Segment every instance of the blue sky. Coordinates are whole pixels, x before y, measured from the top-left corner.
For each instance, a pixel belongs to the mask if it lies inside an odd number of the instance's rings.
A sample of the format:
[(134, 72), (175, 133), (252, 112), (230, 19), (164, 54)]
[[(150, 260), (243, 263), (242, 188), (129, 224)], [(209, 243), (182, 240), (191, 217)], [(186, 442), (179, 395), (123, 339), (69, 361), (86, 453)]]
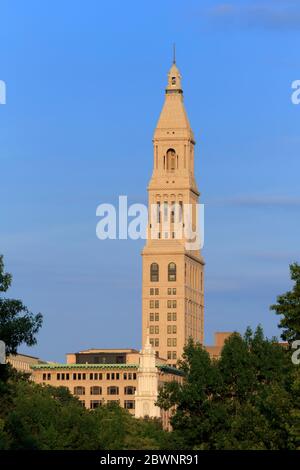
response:
[(299, 234), (300, 189), (299, 182), (300, 106), (291, 104), (291, 82), (300, 78), (299, 56), (300, 2), (275, 0), (261, 2), (177, 1), (68, 1), (2, 0), (0, 15), (0, 78), (7, 84), (7, 104), (0, 106), (0, 252), (4, 254), (7, 270), (14, 274), (14, 284), (8, 295), (20, 298), (35, 312), (41, 311), (45, 316), (37, 347), (20, 349), (49, 360), (64, 360), (64, 353), (90, 347), (140, 347), (141, 315), (141, 241), (99, 241), (95, 234), (97, 205), (103, 202), (115, 202), (119, 194), (126, 194), (133, 202), (146, 202), (146, 187), (152, 171), (152, 134), (163, 103), (167, 72), (171, 64), (172, 43), (176, 41), (177, 63), (182, 73), (186, 107), (196, 138), (196, 174), (205, 210), (205, 247), (203, 252), (206, 262), (205, 335), (207, 343), (212, 343), (214, 330), (243, 330), (249, 325), (262, 324), (268, 337), (277, 333), (277, 319), (269, 310), (277, 295), (290, 288), (288, 263), (300, 260)]

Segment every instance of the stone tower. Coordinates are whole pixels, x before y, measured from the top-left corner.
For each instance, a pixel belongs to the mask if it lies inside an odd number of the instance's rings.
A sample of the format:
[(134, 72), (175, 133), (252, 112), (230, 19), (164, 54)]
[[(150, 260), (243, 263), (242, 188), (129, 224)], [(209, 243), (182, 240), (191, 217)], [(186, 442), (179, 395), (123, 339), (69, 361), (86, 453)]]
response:
[(157, 355), (166, 359), (170, 365), (175, 365), (182, 354), (183, 348), (189, 337), (203, 344), (204, 286), (204, 262), (200, 252), (200, 246), (193, 242), (196, 238), (187, 231), (197, 232), (198, 224), (198, 203), (199, 193), (194, 175), (194, 153), (195, 139), (184, 106), (180, 73), (174, 61), (169, 72), (164, 104), (153, 137), (154, 156), (152, 177), (148, 186), (148, 196), (149, 218), (147, 242), (142, 252), (143, 263), (142, 298), (142, 344), (145, 344), (149, 327), (150, 341)]

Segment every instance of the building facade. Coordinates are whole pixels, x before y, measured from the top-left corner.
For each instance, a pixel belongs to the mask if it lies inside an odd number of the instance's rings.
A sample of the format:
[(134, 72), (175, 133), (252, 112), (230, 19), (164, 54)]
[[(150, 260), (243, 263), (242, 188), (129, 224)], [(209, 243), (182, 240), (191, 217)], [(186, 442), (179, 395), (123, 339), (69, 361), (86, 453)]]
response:
[(132, 349), (90, 349), (67, 355), (66, 363), (43, 363), (31, 365), (32, 377), (35, 382), (43, 385), (62, 386), (68, 388), (70, 392), (78, 398), (83, 406), (89, 409), (94, 409), (107, 403), (116, 403), (137, 417), (155, 417), (161, 419), (166, 428), (169, 422), (169, 415), (155, 405), (160, 388), (165, 382), (183, 380), (179, 371), (167, 365), (165, 361), (158, 358), (148, 340), (142, 352)]
[(150, 334), (150, 342), (158, 356), (166, 359), (169, 364), (175, 366), (189, 337), (203, 344), (204, 334), (204, 262), (199, 249), (191, 243), (193, 237), (189, 236), (188, 228), (197, 231), (197, 206), (199, 194), (194, 174), (194, 153), (195, 139), (184, 106), (180, 72), (174, 62), (169, 72), (164, 104), (154, 133), (153, 144), (154, 154), (152, 175), (148, 188), (149, 223), (147, 241), (142, 253), (143, 262), (142, 297), (142, 344), (145, 344), (148, 327)]

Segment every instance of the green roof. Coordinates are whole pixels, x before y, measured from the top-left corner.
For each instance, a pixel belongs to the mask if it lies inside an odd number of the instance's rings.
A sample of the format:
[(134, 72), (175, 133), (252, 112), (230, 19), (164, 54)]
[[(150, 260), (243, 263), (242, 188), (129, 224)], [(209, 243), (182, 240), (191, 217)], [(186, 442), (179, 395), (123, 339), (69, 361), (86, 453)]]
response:
[(53, 363), (49, 364), (39, 364), (31, 365), (31, 369), (35, 370), (39, 370), (47, 369), (45, 370), (54, 369), (97, 369), (101, 370), (106, 369), (137, 369), (139, 365), (135, 364), (77, 364), (79, 363), (72, 364)]
[(164, 372), (175, 375), (182, 376), (183, 376), (183, 372), (174, 367), (167, 365), (161, 364), (163, 365), (158, 365), (157, 368)]

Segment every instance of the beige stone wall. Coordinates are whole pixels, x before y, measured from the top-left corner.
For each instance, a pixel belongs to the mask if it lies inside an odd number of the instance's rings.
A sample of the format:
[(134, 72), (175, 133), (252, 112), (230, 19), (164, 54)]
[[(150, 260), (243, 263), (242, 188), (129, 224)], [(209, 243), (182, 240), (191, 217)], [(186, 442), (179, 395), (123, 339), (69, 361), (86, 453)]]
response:
[[(99, 400), (104, 403), (111, 401), (118, 401), (121, 407), (125, 407), (128, 401), (134, 402), (134, 394), (128, 394), (125, 388), (131, 387), (135, 392), (137, 382), (136, 377), (136, 369), (130, 368), (118, 369), (120, 368), (111, 368), (107, 369), (94, 367), (88, 367), (82, 368), (74, 367), (44, 368), (34, 368), (32, 373), (33, 379), (36, 383), (51, 385), (56, 387), (61, 386), (67, 387), (71, 393), (78, 397), (87, 409), (92, 407), (91, 401)], [(91, 393), (91, 387), (96, 386), (101, 387), (102, 391), (101, 395), (95, 395)], [(108, 387), (118, 387), (118, 393), (114, 395), (109, 394)], [(84, 387), (85, 395), (77, 393), (75, 387)], [(134, 409), (128, 409), (129, 412), (134, 414)], [(98, 378), (95, 380), (95, 374), (98, 374)]]

